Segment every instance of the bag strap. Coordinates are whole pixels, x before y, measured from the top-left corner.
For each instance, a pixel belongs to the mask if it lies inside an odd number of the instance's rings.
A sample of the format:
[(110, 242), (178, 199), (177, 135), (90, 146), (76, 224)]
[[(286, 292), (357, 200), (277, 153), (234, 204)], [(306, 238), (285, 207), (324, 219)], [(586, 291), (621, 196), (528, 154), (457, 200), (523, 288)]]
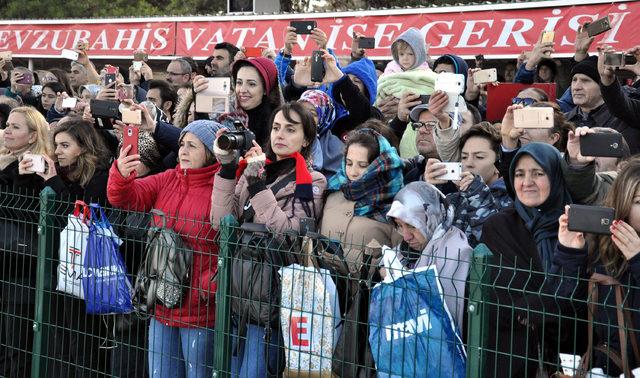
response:
[[(295, 181), (296, 175), (295, 169), (293, 171), (281, 179), (272, 184), (270, 188), (274, 195), (274, 196), (290, 182)], [(241, 219), (241, 223), (247, 222), (251, 222), (255, 215), (255, 211), (252, 206), (243, 212)], [(250, 199), (246, 200), (249, 204)]]

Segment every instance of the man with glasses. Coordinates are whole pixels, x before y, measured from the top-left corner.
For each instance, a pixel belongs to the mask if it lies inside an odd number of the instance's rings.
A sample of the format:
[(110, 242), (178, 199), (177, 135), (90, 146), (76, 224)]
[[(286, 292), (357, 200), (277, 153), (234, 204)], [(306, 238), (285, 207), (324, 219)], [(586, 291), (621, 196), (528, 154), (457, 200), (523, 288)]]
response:
[(192, 67), (186, 60), (181, 58), (178, 58), (171, 61), (167, 68), (166, 75), (166, 80), (175, 86), (179, 86), (185, 84), (190, 84), (192, 77)]

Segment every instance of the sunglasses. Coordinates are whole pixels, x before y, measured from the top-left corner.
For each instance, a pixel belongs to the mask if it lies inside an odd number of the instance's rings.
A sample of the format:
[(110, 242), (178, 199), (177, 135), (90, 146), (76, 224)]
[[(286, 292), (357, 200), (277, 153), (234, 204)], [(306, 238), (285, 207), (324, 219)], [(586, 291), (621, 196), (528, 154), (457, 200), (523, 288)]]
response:
[(512, 100), (512, 104), (515, 105), (520, 104), (524, 106), (525, 107), (529, 106), (537, 102), (538, 101), (532, 98), (528, 98), (514, 97)]

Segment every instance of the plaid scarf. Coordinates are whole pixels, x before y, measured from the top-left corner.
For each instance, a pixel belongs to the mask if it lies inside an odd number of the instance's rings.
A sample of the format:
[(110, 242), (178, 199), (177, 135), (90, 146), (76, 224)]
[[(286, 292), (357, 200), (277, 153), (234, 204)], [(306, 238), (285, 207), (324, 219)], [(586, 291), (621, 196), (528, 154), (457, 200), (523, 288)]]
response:
[(342, 168), (329, 180), (328, 191), (342, 191), (346, 199), (355, 202), (355, 215), (370, 217), (380, 222), (388, 223), (386, 215), (396, 194), (403, 186), (403, 169), (404, 165), (395, 148), (391, 147), (388, 141), (378, 133), (368, 130), (375, 133), (379, 142), (380, 154), (367, 168), (361, 177), (354, 181), (349, 181), (346, 175), (346, 168), (345, 159), (343, 159)]

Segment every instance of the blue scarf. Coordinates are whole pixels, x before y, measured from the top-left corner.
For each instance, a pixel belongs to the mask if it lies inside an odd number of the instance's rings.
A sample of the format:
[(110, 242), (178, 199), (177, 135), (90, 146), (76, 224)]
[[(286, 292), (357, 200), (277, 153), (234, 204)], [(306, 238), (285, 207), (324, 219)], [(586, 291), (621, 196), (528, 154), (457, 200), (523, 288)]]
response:
[(355, 215), (370, 217), (380, 222), (387, 223), (386, 214), (389, 210), (394, 197), (403, 185), (403, 169), (404, 165), (395, 148), (391, 147), (388, 141), (378, 133), (368, 130), (376, 134), (379, 144), (380, 154), (367, 168), (361, 177), (353, 182), (346, 177), (346, 163), (344, 158), (340, 170), (328, 182), (328, 191), (342, 191), (346, 199), (355, 202)]

